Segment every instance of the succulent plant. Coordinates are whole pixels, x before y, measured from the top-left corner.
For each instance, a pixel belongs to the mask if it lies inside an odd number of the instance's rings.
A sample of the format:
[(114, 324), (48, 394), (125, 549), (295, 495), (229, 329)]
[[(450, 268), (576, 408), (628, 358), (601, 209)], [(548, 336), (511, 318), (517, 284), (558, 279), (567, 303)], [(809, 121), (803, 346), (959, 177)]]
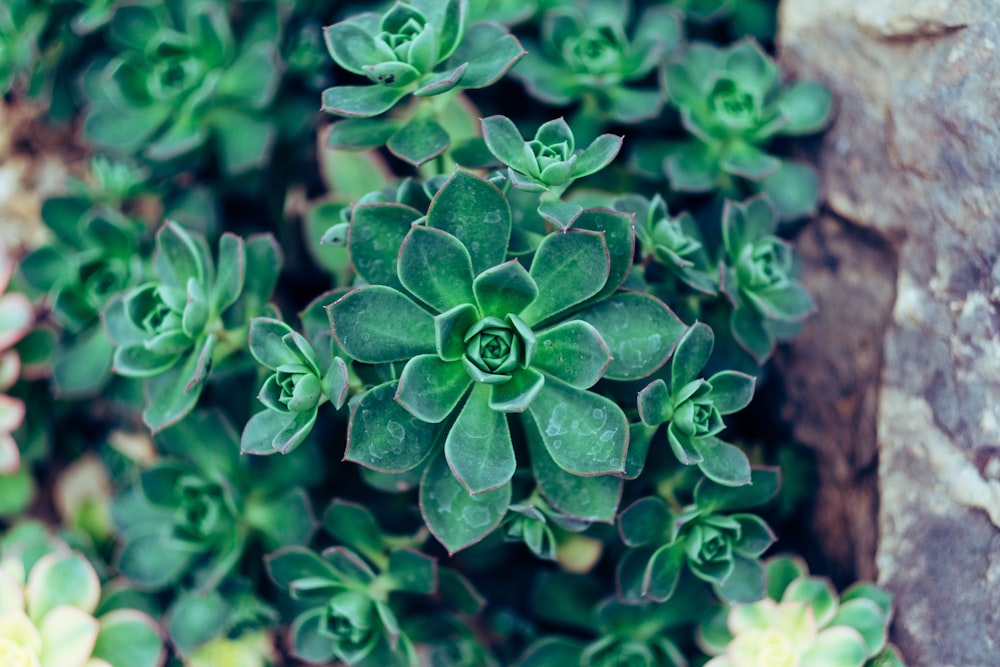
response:
[(635, 18), (631, 36), (626, 32), (631, 18), (631, 4), (590, 0), (586, 2), (566, 4), (549, 10), (543, 17), (540, 46), (527, 41), (528, 55), (512, 73), (525, 84), (532, 96), (550, 104), (565, 105), (582, 100), (589, 115), (603, 121), (614, 120), (632, 123), (655, 117), (663, 106), (663, 98), (658, 90), (638, 87), (638, 83), (657, 67), (663, 57), (677, 47), (682, 36), (679, 13), (667, 7), (654, 7)]
[(710, 584), (721, 599), (736, 602), (757, 601), (764, 595), (765, 577), (759, 558), (775, 541), (774, 533), (760, 517), (749, 513), (723, 513), (737, 509), (744, 509), (763, 504), (777, 492), (779, 478), (776, 469), (754, 468), (750, 484), (736, 487), (719, 485), (704, 477), (695, 487), (693, 503), (684, 507), (671, 508), (661, 496), (647, 496), (636, 501), (619, 516), (618, 523), (623, 542), (632, 549), (620, 560), (617, 573), (619, 591), (627, 599), (665, 601), (673, 596), (681, 579), (682, 571), (688, 569), (696, 577)]
[(811, 297), (795, 276), (794, 256), (790, 243), (776, 236), (778, 222), (773, 208), (766, 199), (758, 197), (742, 203), (726, 202), (722, 217), (723, 258), (720, 267), (722, 275), (721, 287), (733, 306), (730, 317), (730, 328), (735, 341), (762, 364), (772, 353), (777, 340), (787, 338), (798, 331), (798, 326), (815, 308)]
[(715, 437), (725, 428), (722, 416), (742, 409), (749, 404), (754, 392), (755, 378), (736, 371), (719, 371), (706, 380), (697, 376), (708, 361), (714, 345), (714, 335), (710, 326), (696, 321), (678, 343), (670, 367), (669, 385), (663, 378), (655, 380), (640, 391), (637, 398), (639, 414), (643, 423), (653, 429), (665, 423), (669, 445), (679, 461), (686, 465), (697, 465), (705, 476), (720, 484), (738, 486), (748, 483), (751, 475), (750, 462), (740, 449)]
[(265, 113), (276, 93), (281, 78), (276, 39), (267, 19), (247, 12), (255, 24), (234, 32), (233, 16), (225, 4), (201, 0), (175, 0), (158, 4), (124, 4), (115, 8), (107, 32), (114, 55), (102, 66), (93, 68), (83, 82), (88, 101), (83, 135), (102, 149), (119, 154), (137, 154), (162, 168), (174, 161), (200, 162), (207, 147), (214, 150), (226, 174), (240, 174), (265, 165), (277, 130)]
[(82, 554), (72, 551), (63, 543), (52, 540), (38, 524), (23, 524), (5, 534), (0, 547), (0, 664), (13, 667), (161, 667), (166, 656), (157, 625), (145, 614), (133, 609), (120, 609), (95, 617), (101, 597), (101, 582), (94, 568)]
[(267, 312), (266, 304), (277, 280), (280, 263), (277, 246), (271, 236), (254, 236), (247, 240), (232, 234), (224, 234), (220, 242), (217, 263), (212, 261), (205, 239), (175, 222), (167, 222), (156, 235), (155, 278), (119, 295), (106, 306), (103, 314), (105, 327), (115, 346), (113, 369), (118, 375), (147, 379), (148, 398), (142, 419), (155, 432), (174, 424), (193, 409), (211, 371), (245, 346), (248, 324), (252, 316)]
[[(421, 214), (396, 205), (359, 206), (354, 209), (350, 234), (364, 236), (365, 223), (382, 232), (381, 254), (352, 255), (359, 270), (378, 259), (385, 285), (373, 284), (350, 292), (328, 308), (334, 333), (341, 348), (355, 361), (373, 364), (404, 363), (398, 379), (376, 386), (363, 396), (352, 412), (345, 458), (382, 471), (404, 472), (430, 460), (422, 486), (424, 515), (431, 529), (452, 551), (480, 538), (500, 521), (506, 510), (516, 464), (507, 415), (520, 416), (528, 437), (538, 444), (532, 457), (536, 466), (551, 458), (556, 468), (574, 475), (594, 476), (624, 473), (629, 430), (624, 411), (611, 400), (588, 390), (600, 379), (634, 379), (648, 375), (664, 363), (685, 327), (659, 300), (635, 293), (614, 293), (627, 272), (631, 257), (608, 249), (613, 244), (631, 245), (631, 227), (624, 215), (598, 210), (580, 215), (574, 229), (545, 236), (535, 253), (529, 272), (518, 260), (504, 261), (511, 227), (509, 203), (493, 185), (460, 171), (436, 194), (423, 225), (411, 225)], [(439, 499), (453, 493), (433, 485), (449, 483), (487, 510), (490, 517), (476, 532), (438, 512)], [(621, 327), (623, 311), (642, 326)], [(443, 457), (434, 457), (443, 443)]]
[(784, 162), (766, 151), (767, 142), (775, 136), (812, 134), (821, 130), (830, 119), (831, 92), (816, 82), (801, 82), (788, 86), (782, 86), (776, 63), (751, 40), (744, 40), (724, 49), (707, 44), (693, 43), (681, 59), (668, 64), (663, 70), (663, 82), (670, 104), (680, 112), (683, 125), (692, 136), (675, 147), (663, 164), (673, 189), (703, 193), (717, 187), (727, 196), (741, 196), (737, 179), (746, 179), (771, 196), (784, 217), (798, 217), (814, 210), (817, 191), (814, 174), (806, 167)]
[(714, 656), (705, 667), (861, 667), (884, 654), (879, 660), (892, 659), (892, 651), (886, 651), (887, 628), (890, 618), (891, 594), (870, 584), (856, 584), (839, 596), (828, 580), (810, 575), (804, 563), (795, 557), (779, 556), (766, 563), (768, 578), (767, 597), (753, 604), (736, 604), (721, 610), (701, 625), (698, 636), (701, 647)]

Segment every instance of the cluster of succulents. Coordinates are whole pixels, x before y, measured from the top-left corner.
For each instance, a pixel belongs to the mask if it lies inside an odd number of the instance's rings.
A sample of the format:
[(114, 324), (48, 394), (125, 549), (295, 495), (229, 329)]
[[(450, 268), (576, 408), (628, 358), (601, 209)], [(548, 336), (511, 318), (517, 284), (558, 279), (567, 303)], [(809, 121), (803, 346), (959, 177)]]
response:
[(404, 0), (389, 2), (146, 0), (15, 0), (0, 9), (0, 88), (12, 103), (44, 102), (52, 124), (75, 120), (73, 155), (93, 157), (39, 213), (49, 237), (37, 247), (6, 249), (0, 257), (0, 577), (0, 665), (16, 667), (275, 667), (292, 661), (377, 667), (847, 666), (890, 664), (888, 595), (868, 585), (837, 594), (792, 560), (767, 559), (784, 526), (774, 499), (795, 504), (780, 482), (808, 473), (788, 460), (768, 420), (740, 420), (777, 345), (795, 334), (812, 311), (784, 223), (814, 211), (817, 179), (773, 139), (819, 132), (830, 118), (831, 95), (815, 82), (783, 82), (774, 60), (749, 34), (767, 44), (774, 10), (763, 0), (676, 0), (671, 2)]

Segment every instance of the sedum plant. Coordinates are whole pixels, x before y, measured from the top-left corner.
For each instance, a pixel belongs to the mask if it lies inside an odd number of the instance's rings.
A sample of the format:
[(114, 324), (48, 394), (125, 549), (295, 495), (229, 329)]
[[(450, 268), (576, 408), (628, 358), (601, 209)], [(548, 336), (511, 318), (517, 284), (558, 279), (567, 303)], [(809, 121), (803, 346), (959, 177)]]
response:
[(173, 222), (167, 222), (157, 233), (153, 270), (155, 278), (130, 290), (108, 304), (104, 311), (105, 327), (116, 346), (113, 359), (113, 372), (127, 377), (147, 379), (147, 402), (142, 419), (155, 432), (176, 423), (193, 409), (211, 371), (244, 347), (251, 315), (264, 312), (280, 267), (279, 251), (271, 236), (255, 236), (246, 241), (234, 234), (224, 234), (220, 241), (217, 262), (213, 262), (204, 238)]
[(585, 110), (580, 117), (634, 123), (655, 117), (664, 103), (658, 89), (642, 87), (639, 82), (656, 69), (661, 59), (678, 46), (682, 36), (679, 14), (666, 7), (650, 8), (635, 18), (632, 32), (628, 32), (631, 5), (599, 0), (590, 0), (580, 3), (565, 3), (546, 12), (542, 21), (540, 45), (526, 40), (528, 54), (513, 74), (524, 83), (531, 96), (558, 107), (582, 100)]
[(729, 320), (731, 332), (737, 343), (760, 363), (764, 362), (773, 351), (776, 341), (797, 333), (799, 324), (814, 310), (814, 304), (807, 291), (795, 277), (794, 255), (789, 243), (775, 235), (778, 223), (773, 207), (764, 198), (756, 198), (743, 203), (727, 202), (722, 214), (722, 235), (724, 254), (720, 266), (722, 273), (722, 289), (733, 306)]
[(384, 14), (364, 13), (329, 26), (324, 31), (327, 48), (338, 66), (369, 81), (369, 85), (337, 85), (325, 90), (322, 97), (323, 109), (333, 114), (354, 119), (369, 119), (386, 113), (410, 94), (414, 97), (412, 108), (400, 117), (365, 121), (349, 120), (335, 126), (329, 141), (341, 147), (365, 147), (385, 144), (397, 156), (417, 166), (439, 155), (449, 147), (451, 138), (440, 104), (430, 98), (491, 85), (525, 54), (521, 44), (506, 29), (496, 23), (482, 22), (468, 24), (468, 0), (411, 0), (395, 2)]
[(139, 155), (152, 164), (173, 172), (171, 165), (200, 162), (207, 150), (217, 156), (222, 170), (232, 176), (265, 166), (276, 135), (275, 124), (266, 114), (280, 83), (280, 69), (272, 21), (248, 10), (243, 34), (234, 30), (233, 15), (225, 4), (204, 0), (173, 0), (158, 4), (122, 4), (115, 9), (106, 33), (114, 55), (93, 65), (84, 82), (88, 102), (84, 128), (86, 139), (114, 154)]
[(684, 569), (709, 584), (721, 599), (733, 602), (750, 602), (758, 600), (764, 595), (765, 577), (759, 558), (775, 541), (774, 533), (759, 516), (748, 513), (729, 514), (724, 512), (762, 505), (777, 492), (779, 478), (776, 469), (757, 468), (749, 485), (737, 487), (723, 486), (704, 478), (695, 486), (693, 503), (684, 507), (672, 507), (661, 496), (648, 496), (638, 500), (620, 514), (618, 523), (623, 542), (632, 549), (619, 562), (617, 573), (619, 591), (627, 599), (643, 599), (663, 602), (673, 597)]
[[(544, 237), (528, 270), (517, 260), (504, 261), (511, 227), (509, 204), (491, 184), (458, 171), (436, 195), (423, 225), (405, 226), (392, 285), (370, 285), (348, 293), (329, 308), (331, 324), (340, 346), (356, 361), (375, 364), (403, 363), (399, 378), (372, 388), (352, 411), (346, 458), (383, 471), (402, 473), (430, 460), (422, 484), (422, 509), (431, 529), (452, 551), (476, 540), (497, 524), (506, 510), (510, 481), (517, 466), (507, 415), (519, 416), (523, 427), (541, 445), (533, 457), (547, 457), (566, 473), (591, 476), (624, 473), (629, 431), (626, 415), (613, 401), (588, 390), (601, 378), (631, 380), (650, 374), (664, 362), (684, 327), (661, 302), (640, 294), (612, 294), (628, 268), (613, 267), (606, 234), (577, 228)], [(477, 532), (443, 514), (440, 499), (451, 479), (493, 518)], [(648, 328), (623, 331), (613, 319), (620, 310)], [(382, 206), (380, 215), (420, 217), (397, 206)], [(618, 218), (609, 212), (592, 213), (610, 229)], [(351, 234), (358, 224), (360, 207), (354, 213)], [(474, 224), (485, 218), (490, 226)]]
[(812, 134), (822, 129), (830, 119), (831, 100), (829, 91), (818, 83), (802, 82), (789, 86), (782, 85), (776, 63), (753, 41), (745, 40), (725, 49), (706, 44), (692, 44), (681, 59), (667, 64), (663, 70), (663, 84), (671, 105), (680, 112), (683, 125), (692, 137), (679, 143), (664, 160), (664, 169), (673, 189), (700, 193), (718, 188), (727, 196), (739, 195), (739, 183), (748, 181), (773, 198), (784, 218), (807, 215), (814, 210), (817, 191), (814, 174), (806, 167), (784, 161), (766, 151), (768, 141), (776, 136)]

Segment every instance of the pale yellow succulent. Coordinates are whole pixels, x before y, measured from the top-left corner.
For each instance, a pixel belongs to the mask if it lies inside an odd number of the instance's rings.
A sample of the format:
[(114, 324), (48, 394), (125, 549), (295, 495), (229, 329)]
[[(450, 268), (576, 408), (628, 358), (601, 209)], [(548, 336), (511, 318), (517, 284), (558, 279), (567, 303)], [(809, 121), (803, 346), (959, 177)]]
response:
[(100, 629), (100, 623), (93, 615), (99, 601), (101, 588), (100, 581), (92, 566), (81, 555), (70, 553), (50, 553), (37, 561), (26, 578), (23, 563), (17, 559), (9, 559), (0, 563), (0, 667), (112, 667), (105, 661), (91, 657)]
[[(13, 259), (0, 243), (0, 475), (11, 475), (18, 471), (20, 463), (19, 451), (12, 434), (21, 424), (25, 415), (25, 407), (22, 401), (4, 393), (14, 384), (20, 373), (20, 359), (18, 353), (10, 348), (30, 331), (34, 318), (32, 305), (23, 293), (5, 293), (15, 266)], [(0, 667), (6, 667), (5, 663), (0, 662)]]
[(728, 626), (734, 637), (727, 647), (725, 653), (710, 660), (704, 667), (860, 667), (868, 657), (864, 639), (856, 629), (845, 626), (833, 626), (820, 629), (812, 606), (805, 601), (793, 600), (778, 602), (766, 598), (760, 602), (734, 606), (728, 615)]
[[(269, 634), (262, 631), (245, 633), (235, 639), (219, 637), (201, 646), (184, 661), (184, 667), (269, 667), (275, 658), (275, 651), (273, 641)], [(1, 661), (0, 667), (5, 667)]]

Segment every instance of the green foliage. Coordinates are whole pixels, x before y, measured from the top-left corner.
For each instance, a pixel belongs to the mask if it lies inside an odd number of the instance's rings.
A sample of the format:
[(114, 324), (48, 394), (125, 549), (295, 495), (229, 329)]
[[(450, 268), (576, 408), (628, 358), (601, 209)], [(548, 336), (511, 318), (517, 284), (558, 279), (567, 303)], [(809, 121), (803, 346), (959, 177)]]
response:
[(226, 233), (220, 241), (217, 262), (213, 262), (205, 239), (169, 221), (157, 233), (153, 269), (154, 279), (129, 290), (108, 304), (104, 312), (104, 325), (115, 346), (112, 371), (127, 377), (147, 379), (148, 400), (142, 419), (155, 432), (176, 423), (193, 409), (212, 370), (244, 347), (249, 316), (261, 312), (273, 289), (279, 267), (279, 252), (271, 237), (256, 236), (246, 240)]
[[(58, 511), (73, 555), (37, 525), (21, 522), (0, 537), (0, 664), (30, 665), (33, 633), (8, 631), (9, 590), (28, 588), (27, 622), (83, 602), (71, 628), (90, 643), (69, 658), (41, 653), (40, 665), (164, 666), (161, 637), (168, 639), (169, 667), (265, 667), (290, 660), (370, 666), (520, 667), (726, 667), (791, 645), (772, 661), (856, 665), (902, 664), (885, 637), (890, 599), (872, 585), (853, 586), (841, 598), (792, 558), (761, 561), (809, 482), (763, 408), (741, 420), (776, 345), (794, 335), (813, 309), (783, 223), (815, 211), (819, 183), (809, 167), (784, 158), (788, 138), (817, 132), (830, 120), (831, 94), (816, 83), (781, 81), (776, 64), (751, 37), (770, 44), (775, 16), (770, 0), (676, 0), (658, 3), (603, 0), (409, 0), (370, 2), (166, 0), (13, 0), (0, 8), (0, 84), (5, 106), (31, 122), (9, 141), (15, 153), (66, 145), (72, 160), (96, 150), (89, 174), (41, 206), (48, 239), (0, 264), (0, 515)], [(47, 133), (70, 118), (79, 121), (52, 139)], [(312, 506), (327, 506), (317, 536)], [(89, 474), (72, 479), (82, 454)], [(791, 482), (779, 491), (777, 463)]]
[[(718, 188), (727, 193), (736, 193), (736, 182), (741, 179), (754, 183), (759, 191), (781, 190), (797, 167), (783, 165), (782, 160), (764, 150), (770, 138), (782, 135), (803, 135), (818, 132), (829, 122), (832, 100), (828, 90), (816, 83), (804, 82), (790, 86), (782, 86), (776, 63), (752, 41), (742, 41), (726, 49), (699, 43), (692, 44), (680, 60), (670, 63), (663, 70), (663, 84), (670, 104), (679, 111), (684, 127), (692, 137), (676, 145), (663, 162), (666, 174), (673, 188), (684, 191), (703, 192)], [(800, 187), (796, 199), (791, 191), (775, 198), (784, 218), (798, 217), (812, 212), (814, 188)]]
[(568, 3), (546, 12), (542, 21), (540, 45), (526, 40), (528, 55), (512, 73), (524, 82), (531, 95), (547, 103), (561, 106), (583, 100), (589, 112), (603, 119), (634, 123), (655, 117), (663, 105), (663, 98), (658, 90), (636, 85), (656, 68), (663, 56), (678, 47), (682, 37), (679, 15), (666, 7), (651, 8), (635, 19), (631, 35), (627, 31), (630, 20), (630, 5), (597, 0), (580, 3)]
[(275, 138), (275, 124), (265, 115), (280, 82), (275, 25), (267, 13), (248, 17), (242, 31), (234, 32), (234, 21), (225, 4), (201, 0), (173, 0), (167, 3), (121, 5), (115, 10), (106, 34), (114, 55), (100, 68), (92, 70), (84, 82), (88, 102), (84, 131), (87, 138), (102, 149), (118, 154), (139, 155), (155, 165), (196, 161), (207, 148), (217, 155), (224, 172), (233, 176), (265, 165)]
[(775, 540), (774, 534), (758, 516), (746, 513), (726, 514), (722, 512), (754, 507), (768, 500), (778, 491), (777, 470), (759, 468), (754, 470), (750, 484), (740, 487), (722, 486), (704, 477), (694, 489), (694, 502), (686, 507), (673, 509), (660, 496), (648, 496), (637, 501), (619, 515), (619, 527), (622, 539), (631, 549), (620, 561), (617, 573), (619, 590), (626, 599), (666, 601), (674, 595), (685, 567), (698, 578), (710, 584), (721, 599), (732, 602), (753, 602), (764, 596), (765, 576), (758, 559)]

